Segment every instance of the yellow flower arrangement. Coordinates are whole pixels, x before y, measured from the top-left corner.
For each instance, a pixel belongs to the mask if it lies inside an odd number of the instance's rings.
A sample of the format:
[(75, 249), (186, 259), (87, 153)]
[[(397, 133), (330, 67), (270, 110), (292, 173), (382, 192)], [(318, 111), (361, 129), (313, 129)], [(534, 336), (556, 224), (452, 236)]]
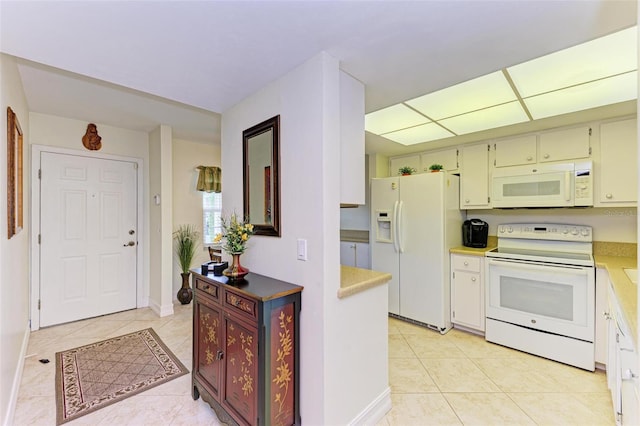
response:
[(253, 233), (254, 229), (253, 224), (238, 220), (236, 213), (233, 213), (229, 219), (221, 218), (222, 226), (222, 232), (216, 235), (214, 239), (214, 243), (219, 243), (223, 238), (225, 241), (222, 247), (225, 251), (231, 254), (242, 254), (246, 249), (246, 244)]

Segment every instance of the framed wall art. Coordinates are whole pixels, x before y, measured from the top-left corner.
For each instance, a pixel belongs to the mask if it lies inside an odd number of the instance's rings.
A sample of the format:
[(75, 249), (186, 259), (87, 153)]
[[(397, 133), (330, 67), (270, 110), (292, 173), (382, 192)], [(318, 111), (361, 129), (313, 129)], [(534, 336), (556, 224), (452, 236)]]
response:
[(23, 134), (17, 116), (9, 106), (7, 109), (7, 212), (8, 234), (9, 240), (23, 228)]

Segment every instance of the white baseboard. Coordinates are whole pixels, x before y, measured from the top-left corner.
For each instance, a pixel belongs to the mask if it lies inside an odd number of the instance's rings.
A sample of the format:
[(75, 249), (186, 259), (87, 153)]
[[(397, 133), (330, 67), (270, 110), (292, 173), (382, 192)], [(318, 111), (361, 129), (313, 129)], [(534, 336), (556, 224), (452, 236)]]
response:
[(377, 424), (391, 410), (392, 406), (390, 388), (388, 387), (376, 398), (359, 414), (348, 424), (353, 426), (362, 425), (368, 425)]
[(174, 313), (173, 307), (173, 303), (171, 303), (167, 305), (160, 305), (154, 301), (153, 300), (149, 300), (149, 306), (158, 316), (162, 317), (175, 314)]
[(27, 323), (18, 360), (18, 364), (15, 371), (11, 392), (7, 409), (6, 417), (3, 421), (3, 425), (7, 426), (12, 424), (20, 388), (24, 368), (25, 356), (26, 358), (30, 334), (30, 325)]

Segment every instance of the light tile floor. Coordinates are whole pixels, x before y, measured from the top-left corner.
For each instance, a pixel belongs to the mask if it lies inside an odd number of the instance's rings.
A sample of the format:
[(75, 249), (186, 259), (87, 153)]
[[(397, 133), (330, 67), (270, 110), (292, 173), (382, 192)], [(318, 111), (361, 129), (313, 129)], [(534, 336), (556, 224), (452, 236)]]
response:
[(392, 404), (392, 409), (378, 425), (591, 425), (614, 425), (613, 409), (604, 371), (590, 372), (486, 342), (483, 337), (455, 329), (443, 336), (436, 332), (397, 319), (389, 318), (389, 370)]
[[(389, 373), (393, 408), (378, 425), (382, 426), (433, 425), (614, 425), (611, 404), (604, 372), (591, 373), (488, 343), (480, 336), (453, 329), (445, 335), (395, 319), (389, 319)], [(191, 325), (192, 305), (175, 305), (175, 315), (159, 318), (149, 309), (139, 309), (43, 329), (31, 334), (13, 425), (55, 425), (55, 410), (54, 369), (56, 352), (142, 329), (152, 327), (187, 368), (191, 369)], [(186, 375), (68, 423), (76, 425), (220, 425), (214, 413), (202, 399), (193, 402), (190, 392), (190, 375)], [(44, 357), (52, 361), (46, 365), (38, 361)]]

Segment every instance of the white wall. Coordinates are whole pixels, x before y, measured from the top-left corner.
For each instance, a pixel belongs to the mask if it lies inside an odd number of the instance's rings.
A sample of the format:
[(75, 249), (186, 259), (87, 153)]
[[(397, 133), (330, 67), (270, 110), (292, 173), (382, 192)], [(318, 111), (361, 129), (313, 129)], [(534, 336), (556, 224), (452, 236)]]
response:
[[(337, 290), (340, 284), (339, 253), (339, 218), (340, 190), (339, 173), (335, 173), (335, 165), (340, 163), (339, 68), (337, 60), (321, 53), (222, 114), (223, 205), (225, 212), (242, 211), (242, 131), (280, 113), (281, 129), (281, 238), (253, 236), (241, 262), (252, 271), (303, 286), (301, 322), (301, 415), (305, 425), (346, 424), (365, 408), (363, 399), (369, 403), (388, 386), (387, 377), (374, 369), (380, 368), (386, 371), (387, 353), (374, 353), (361, 359), (357, 370), (341, 358), (347, 344), (358, 345), (352, 340), (354, 332), (346, 314), (348, 304), (337, 299)], [(296, 260), (296, 242), (297, 238), (306, 239), (308, 244), (308, 262)], [(356, 373), (361, 380), (353, 380)]]
[[(172, 282), (173, 278), (173, 256), (172, 183), (172, 135), (171, 128), (165, 125), (161, 125), (149, 134), (149, 160), (151, 172), (150, 194), (148, 199), (151, 206), (150, 221), (150, 241), (152, 252), (150, 267), (151, 284), (149, 302), (151, 309), (159, 315), (164, 316), (173, 314)], [(153, 200), (155, 194), (160, 196), (160, 204), (156, 205)]]
[[(196, 190), (198, 175), (197, 166), (220, 166), (220, 145), (209, 143), (199, 143), (183, 140), (173, 139), (173, 227), (174, 231), (181, 224), (193, 224), (200, 234), (200, 244), (192, 265), (194, 268), (209, 260), (208, 250), (202, 243), (203, 218), (202, 205), (202, 192)], [(173, 283), (173, 295), (174, 301), (181, 286), (181, 269), (174, 252)]]
[[(15, 58), (0, 54), (0, 103), (3, 114), (0, 124), (0, 132), (2, 143), (0, 151), (0, 198), (4, 207), (0, 211), (0, 422), (8, 425), (14, 409), (17, 396), (19, 376), (22, 371), (23, 359), (28, 341), (29, 329), (29, 208), (29, 170), (30, 158), (28, 146), (30, 137), (28, 108)], [(23, 170), (24, 188), (23, 192), (24, 228), (9, 240), (7, 236), (7, 165), (6, 146), (7, 124), (6, 115), (7, 107), (11, 107), (17, 117), (23, 132)]]
[(487, 210), (467, 210), (467, 218), (478, 218), (489, 222), (489, 235), (496, 235), (497, 226), (502, 223), (519, 222), (564, 223), (593, 226), (593, 240), (598, 241), (609, 241), (633, 243), (637, 243), (637, 208), (561, 208), (559, 209), (511, 209), (503, 210), (499, 209)]

